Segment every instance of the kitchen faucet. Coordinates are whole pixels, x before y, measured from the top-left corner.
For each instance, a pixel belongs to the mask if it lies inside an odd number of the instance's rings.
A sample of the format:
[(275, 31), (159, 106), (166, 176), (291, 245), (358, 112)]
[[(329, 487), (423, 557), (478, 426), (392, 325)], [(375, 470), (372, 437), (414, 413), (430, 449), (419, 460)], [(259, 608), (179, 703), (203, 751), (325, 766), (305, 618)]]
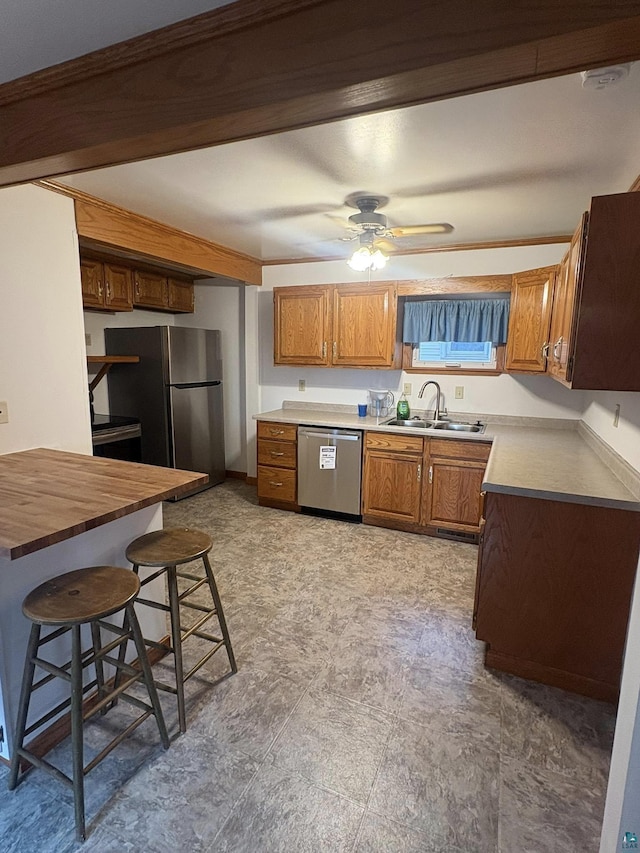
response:
[(441, 418), (441, 390), (439, 384), (433, 380), (429, 380), (424, 383), (421, 388), (418, 394), (418, 398), (422, 398), (425, 388), (429, 385), (434, 385), (436, 389), (436, 400), (434, 412), (434, 420), (438, 422)]

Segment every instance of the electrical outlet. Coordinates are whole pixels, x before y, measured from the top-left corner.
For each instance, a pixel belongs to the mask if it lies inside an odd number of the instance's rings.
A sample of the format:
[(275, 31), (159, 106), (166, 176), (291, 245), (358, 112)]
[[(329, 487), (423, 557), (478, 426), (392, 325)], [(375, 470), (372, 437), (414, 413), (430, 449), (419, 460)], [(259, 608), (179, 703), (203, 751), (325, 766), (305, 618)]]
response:
[(91, 334), (87, 333), (85, 333), (85, 344), (88, 348), (92, 345), (92, 341)]
[(616, 429), (619, 425), (619, 420), (621, 407), (620, 404), (616, 404), (614, 414), (613, 425)]
[(298, 386), (298, 390), (303, 393), (306, 389), (306, 380), (303, 379), (299, 379)]
[(403, 386), (403, 393), (406, 395), (411, 395), (412, 393), (412, 383), (410, 382), (405, 382)]
[(464, 386), (455, 386), (455, 399), (463, 399), (464, 397)]
[(0, 423), (8, 423), (9, 418), (8, 415), (8, 406), (6, 402), (0, 400)]

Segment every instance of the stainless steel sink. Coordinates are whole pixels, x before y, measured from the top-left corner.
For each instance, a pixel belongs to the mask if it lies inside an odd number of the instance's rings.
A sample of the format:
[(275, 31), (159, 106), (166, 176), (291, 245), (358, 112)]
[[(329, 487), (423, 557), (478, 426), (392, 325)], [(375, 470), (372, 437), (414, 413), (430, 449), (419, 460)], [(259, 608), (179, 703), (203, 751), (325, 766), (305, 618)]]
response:
[(410, 419), (402, 419), (394, 418), (384, 423), (384, 425), (401, 427), (425, 429), (433, 427), (435, 422), (416, 418)]
[(480, 423), (474, 424), (455, 422), (451, 422), (447, 423), (437, 423), (433, 425), (433, 429), (452, 431), (478, 433), (483, 433), (485, 429), (485, 425)]
[(403, 419), (393, 418), (383, 424), (387, 426), (398, 427), (413, 429), (427, 429), (476, 433), (483, 433), (485, 429), (485, 425), (480, 423), (473, 424), (465, 422), (447, 421), (437, 421), (414, 418), (410, 419)]

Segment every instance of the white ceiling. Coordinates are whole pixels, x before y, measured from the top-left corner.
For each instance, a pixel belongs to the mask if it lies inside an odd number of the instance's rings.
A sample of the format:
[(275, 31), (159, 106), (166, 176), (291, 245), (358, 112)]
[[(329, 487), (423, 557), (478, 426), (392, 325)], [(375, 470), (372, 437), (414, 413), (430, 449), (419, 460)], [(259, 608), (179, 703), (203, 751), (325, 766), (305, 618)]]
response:
[(385, 211), (392, 226), (445, 221), (455, 225), (453, 234), (403, 239), (400, 248), (419, 248), (437, 244), (513, 239), (572, 233), (592, 195), (626, 191), (640, 171), (640, 65), (634, 65), (628, 79), (605, 91), (583, 89), (578, 74), (216, 147), (62, 178), (63, 182), (123, 206), (262, 259), (334, 256), (351, 251), (353, 244), (344, 242), (346, 217), (354, 211), (343, 204), (346, 196), (358, 190), (391, 197)]
[(41, 69), (79, 56), (109, 45), (228, 4), (232, 0), (0, 0), (0, 84)]

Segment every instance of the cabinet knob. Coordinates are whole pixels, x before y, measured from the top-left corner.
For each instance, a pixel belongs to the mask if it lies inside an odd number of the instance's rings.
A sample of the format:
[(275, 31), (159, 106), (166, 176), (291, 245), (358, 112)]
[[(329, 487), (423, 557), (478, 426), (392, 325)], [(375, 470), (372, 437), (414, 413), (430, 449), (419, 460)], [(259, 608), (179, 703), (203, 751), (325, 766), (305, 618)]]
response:
[(327, 343), (328, 342), (324, 341), (322, 347), (322, 357), (325, 358), (326, 358), (327, 352)]
[(434, 466), (430, 465), (428, 471), (428, 480), (429, 484), (432, 484), (433, 480), (433, 467)]
[(422, 465), (420, 464), (418, 464), (417, 469), (417, 482), (419, 482), (421, 481), (422, 471)]
[(543, 359), (548, 357), (549, 350), (550, 348), (550, 342), (546, 342), (542, 345), (541, 350), (541, 356)]
[(553, 347), (553, 356), (555, 360), (560, 360), (560, 354), (559, 349), (561, 348), (563, 341), (562, 335), (556, 342)]

